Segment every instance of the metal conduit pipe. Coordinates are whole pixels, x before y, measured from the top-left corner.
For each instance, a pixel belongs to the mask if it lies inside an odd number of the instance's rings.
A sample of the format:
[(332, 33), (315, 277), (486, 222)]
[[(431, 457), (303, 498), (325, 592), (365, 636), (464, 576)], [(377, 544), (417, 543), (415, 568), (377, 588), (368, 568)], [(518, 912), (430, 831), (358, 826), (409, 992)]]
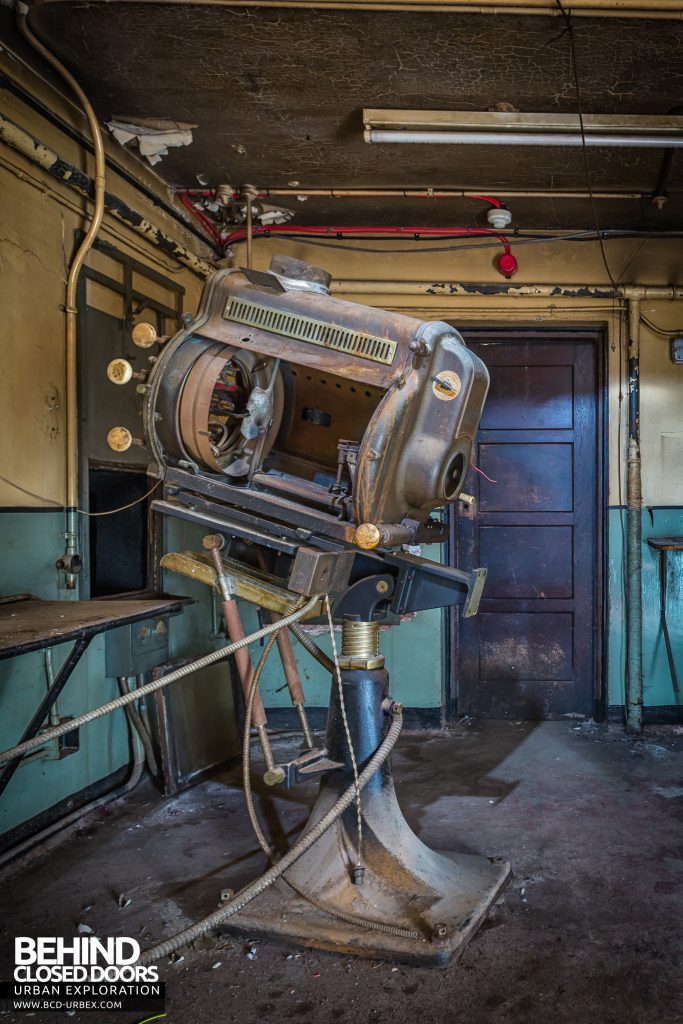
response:
[[(155, 778), (158, 774), (158, 766), (152, 740), (140, 713), (135, 704), (131, 703), (125, 710), (129, 720), (129, 725), (136, 733), (143, 747), (145, 759), (150, 774)], [(120, 676), (118, 680), (119, 689), (122, 694), (129, 694), (131, 690), (127, 676)]]
[[(63, 159), (53, 150), (25, 131), (12, 120), (0, 113), (0, 139), (58, 180), (91, 201), (94, 193), (94, 184), (91, 177)], [(144, 238), (152, 245), (185, 266), (202, 278), (208, 278), (217, 268), (207, 261), (199, 257), (176, 240), (169, 236), (116, 196), (104, 191), (104, 207), (106, 212)]]
[(643, 723), (642, 625), (642, 493), (640, 435), (640, 365), (640, 300), (635, 298), (628, 302), (628, 443), (627, 466), (627, 535), (626, 568), (627, 591), (626, 596), (627, 611), (626, 618), (627, 635), (626, 694), (626, 727), (629, 732), (641, 733)]
[(93, 185), (94, 208), (88, 229), (77, 250), (68, 271), (65, 304), (65, 359), (66, 507), (66, 545), (65, 554), (58, 564), (65, 574), (67, 589), (75, 589), (81, 566), (77, 512), (79, 501), (78, 403), (77, 356), (77, 287), (81, 269), (98, 233), (103, 218), (105, 205), (105, 158), (103, 141), (96, 115), (85, 93), (71, 73), (33, 34), (26, 21), (26, 8), (21, 5), (17, 9), (17, 27), (27, 42), (59, 75), (75, 95), (86, 116), (93, 141), (95, 161), (95, 177)]
[[(366, 10), (471, 14), (516, 15), (554, 17), (563, 16), (553, 0), (541, 0), (536, 5), (532, 2), (524, 5), (506, 0), (481, 0), (476, 4), (464, 0), (444, 0), (440, 3), (433, 0), (388, 0), (384, 2), (373, 2), (369, 0), (136, 0), (140, 4), (163, 3), (168, 6), (178, 4), (184, 6), (194, 5), (206, 7), (241, 7), (288, 8), (347, 10)], [(620, 17), (679, 20), (683, 19), (683, 13), (677, 0), (658, 0), (656, 7), (650, 8), (643, 5), (642, 0), (582, 0), (579, 6), (570, 8), (572, 16), (593, 17)], [(61, 0), (36, 0), (33, 6), (40, 6)], [(111, 3), (111, 0), (91, 0), (91, 4), (97, 2)]]
[(360, 279), (333, 279), (331, 289), (333, 293), (345, 295), (401, 295), (405, 296), (420, 295), (439, 297), (474, 297), (507, 296), (517, 298), (560, 298), (611, 299), (615, 298), (648, 300), (653, 299), (683, 300), (683, 286), (647, 286), (627, 285), (619, 286), (588, 284), (523, 284), (483, 283), (456, 281), (374, 280)]
[[(465, 198), (476, 199), (481, 198), (479, 194), (470, 190), (455, 188), (424, 188), (420, 189), (402, 188), (291, 188), (266, 187), (258, 189), (259, 198), (291, 197), (295, 198), (299, 196), (330, 198), (423, 198), (429, 200)], [(591, 194), (593, 199), (643, 200), (643, 192), (615, 191), (604, 192), (533, 190), (502, 190), (495, 187), (495, 196), (499, 199), (531, 198), (580, 199), (590, 198)], [(200, 190), (188, 189), (190, 194)]]

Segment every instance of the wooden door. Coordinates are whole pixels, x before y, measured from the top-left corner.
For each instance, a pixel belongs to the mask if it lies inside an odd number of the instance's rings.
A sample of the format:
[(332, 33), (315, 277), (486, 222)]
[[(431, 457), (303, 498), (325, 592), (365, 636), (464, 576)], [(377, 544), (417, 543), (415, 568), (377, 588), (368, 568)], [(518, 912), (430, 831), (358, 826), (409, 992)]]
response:
[(472, 511), (460, 506), (457, 525), (458, 565), (488, 567), (488, 576), (478, 616), (459, 622), (457, 639), (459, 691), (457, 712), (483, 718), (544, 719), (595, 713), (599, 567), (598, 562), (598, 481), (601, 462), (598, 441), (598, 336), (563, 334), (470, 336), (466, 342), (489, 366), (491, 386), (472, 460), (481, 472), (470, 469), (465, 489), (477, 499)]

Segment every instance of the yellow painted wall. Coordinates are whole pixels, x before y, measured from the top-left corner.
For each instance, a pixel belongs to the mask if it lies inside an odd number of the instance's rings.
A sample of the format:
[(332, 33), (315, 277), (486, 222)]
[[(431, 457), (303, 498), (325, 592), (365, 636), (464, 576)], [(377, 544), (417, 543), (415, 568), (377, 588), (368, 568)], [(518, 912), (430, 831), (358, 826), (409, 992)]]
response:
[[(624, 458), (618, 459), (619, 419), (621, 413), (621, 440), (626, 443), (627, 401), (619, 402), (620, 390), (625, 396), (627, 335), (623, 303), (582, 298), (525, 299), (502, 296), (471, 297), (449, 296), (443, 287), (437, 295), (403, 295), (383, 292), (380, 287), (368, 294), (345, 293), (345, 281), (412, 282), (442, 283), (447, 282), (505, 283), (493, 264), (500, 250), (493, 248), (438, 254), (411, 254), (411, 243), (404, 243), (404, 254), (376, 254), (345, 253), (338, 249), (272, 238), (255, 241), (255, 267), (266, 268), (273, 252), (290, 255), (319, 265), (333, 274), (335, 294), (373, 305), (398, 310), (429, 319), (448, 319), (458, 326), (602, 326), (608, 331), (609, 505), (620, 505), (618, 467), (622, 468), (621, 503), (625, 503)], [(683, 368), (670, 364), (668, 341), (643, 326), (641, 338), (641, 408), (644, 505), (683, 505)], [(558, 242), (512, 246), (521, 266), (512, 284), (610, 284), (597, 244)], [(611, 274), (623, 284), (654, 285), (680, 284), (683, 280), (683, 252), (680, 241), (643, 241), (639, 239), (605, 242)], [(683, 330), (683, 301), (649, 300), (642, 302), (642, 312), (659, 327)], [(235, 263), (244, 261), (244, 252), (236, 250)], [(399, 243), (393, 240), (385, 245), (395, 248)]]
[[(43, 501), (18, 491), (0, 478), (0, 506), (36, 506), (65, 501), (64, 419), (65, 329), (63, 310), (68, 263), (74, 250), (76, 231), (85, 231), (90, 203), (0, 142), (0, 307), (2, 311), (2, 360), (0, 364), (0, 391), (6, 440), (0, 448), (0, 474), (49, 501)], [(199, 277), (162, 253), (108, 214), (99, 237), (185, 286), (187, 308), (195, 310), (203, 282)], [(94, 163), (85, 149), (5, 90), (1, 93), (2, 113), (55, 150), (63, 158), (92, 176)], [(196, 251), (203, 249), (199, 241), (113, 171), (108, 174), (107, 188), (171, 236)], [(35, 95), (50, 102), (58, 115), (73, 127), (84, 131), (84, 121), (77, 110), (23, 67), (0, 55), (0, 69)], [(107, 140), (107, 151), (115, 153), (116, 160), (138, 175), (169, 202), (170, 192), (160, 179), (114, 142)], [(109, 300), (101, 290), (92, 289), (88, 301), (100, 306)], [(87, 262), (95, 266), (103, 257), (93, 254)]]
[[(68, 264), (76, 243), (76, 233), (85, 231), (90, 204), (66, 186), (49, 176), (4, 143), (0, 143), (0, 310), (1, 314), (0, 407), (2, 414), (2, 443), (0, 447), (0, 596), (29, 592), (42, 599), (78, 598), (78, 591), (65, 591), (54, 561), (64, 552), (65, 450), (65, 326), (63, 309)], [(79, 751), (60, 760), (39, 758), (21, 765), (0, 799), (0, 832), (20, 839), (27, 822), (64, 801), (83, 803), (91, 787), (111, 788), (113, 778), (125, 777), (130, 756), (129, 730), (121, 710), (81, 729)], [(46, 691), (46, 675), (42, 651), (0, 661), (0, 750), (16, 743)], [(118, 695), (116, 681), (105, 675), (104, 638), (97, 636), (71, 676), (58, 702), (61, 715), (76, 715)], [(204, 281), (106, 214), (100, 238), (185, 287), (185, 308), (195, 310)], [(177, 578), (166, 583), (175, 595), (189, 592), (195, 602), (170, 625), (171, 656), (187, 658), (212, 648), (208, 590), (196, 591)], [(1, 112), (56, 151), (65, 160), (92, 175), (92, 161), (84, 148), (5, 89), (0, 91)], [(206, 256), (200, 243), (175, 220), (114, 172), (108, 174), (107, 189), (178, 241)], [(48, 105), (73, 128), (84, 130), (84, 120), (73, 106), (18, 63), (0, 53), (0, 70)], [(174, 202), (160, 179), (110, 140), (106, 149), (166, 201)], [(228, 672), (214, 691), (214, 716), (225, 716), (226, 756), (232, 753), (234, 725)], [(112, 291), (88, 283), (87, 303), (121, 318), (124, 309)], [(120, 266), (104, 254), (93, 251), (87, 262), (110, 276), (120, 275)], [(63, 663), (71, 644), (54, 649), (55, 671)], [(175, 547), (174, 523), (165, 532), (166, 542)], [(157, 297), (172, 307), (172, 296), (164, 290)], [(158, 286), (147, 281), (143, 290), (148, 294)]]

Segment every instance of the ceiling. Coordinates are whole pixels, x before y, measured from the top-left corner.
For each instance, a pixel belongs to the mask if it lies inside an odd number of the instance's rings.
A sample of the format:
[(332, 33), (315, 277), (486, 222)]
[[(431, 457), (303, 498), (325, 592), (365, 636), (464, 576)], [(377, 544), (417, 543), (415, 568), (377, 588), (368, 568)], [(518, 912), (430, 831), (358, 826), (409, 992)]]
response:
[[(495, 194), (498, 190), (562, 191), (587, 189), (581, 149), (473, 146), (369, 145), (362, 140), (363, 107), (486, 110), (502, 102), (526, 112), (577, 112), (569, 37), (560, 18), (417, 12), (200, 7), (127, 2), (91, 3), (52, 0), (34, 8), (31, 27), (76, 73), (101, 118), (171, 118), (196, 124), (192, 145), (171, 151), (156, 169), (174, 186), (197, 187), (199, 175), (211, 185), (252, 183), (258, 187), (373, 188), (459, 188)], [(683, 21), (635, 21), (613, 17), (575, 19), (574, 32), (584, 113), (662, 114), (683, 102)], [(668, 185), (670, 199), (660, 212), (647, 197), (656, 186), (664, 152), (644, 149), (592, 149), (587, 152), (594, 191), (636, 192), (646, 198), (595, 200), (600, 226), (650, 230), (683, 229), (683, 159), (674, 155)], [(304, 202), (273, 200), (294, 209), (296, 223), (485, 224), (481, 203), (465, 199), (311, 198)], [(518, 227), (593, 227), (593, 214), (588, 200), (550, 197), (509, 200)]]

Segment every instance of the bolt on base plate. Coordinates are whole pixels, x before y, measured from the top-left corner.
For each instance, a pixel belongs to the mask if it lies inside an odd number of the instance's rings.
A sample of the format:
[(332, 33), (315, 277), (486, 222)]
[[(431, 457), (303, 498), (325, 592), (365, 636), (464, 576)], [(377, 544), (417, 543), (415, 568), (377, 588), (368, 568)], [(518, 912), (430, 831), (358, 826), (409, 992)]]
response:
[[(349, 924), (329, 915), (299, 896), (285, 880), (280, 880), (225, 924), (229, 929), (278, 939), (289, 944), (416, 965), (445, 967), (459, 957), (484, 920), (511, 873), (509, 863), (475, 855), (431, 850), (416, 837), (403, 818), (391, 786), (372, 796), (364, 805), (365, 839), (363, 847), (364, 883), (356, 886), (351, 878), (353, 819), (332, 827), (287, 873), (298, 887), (342, 910), (419, 933), (417, 938), (389, 934)], [(314, 823), (323, 812), (328, 801), (322, 792), (310, 822)]]

